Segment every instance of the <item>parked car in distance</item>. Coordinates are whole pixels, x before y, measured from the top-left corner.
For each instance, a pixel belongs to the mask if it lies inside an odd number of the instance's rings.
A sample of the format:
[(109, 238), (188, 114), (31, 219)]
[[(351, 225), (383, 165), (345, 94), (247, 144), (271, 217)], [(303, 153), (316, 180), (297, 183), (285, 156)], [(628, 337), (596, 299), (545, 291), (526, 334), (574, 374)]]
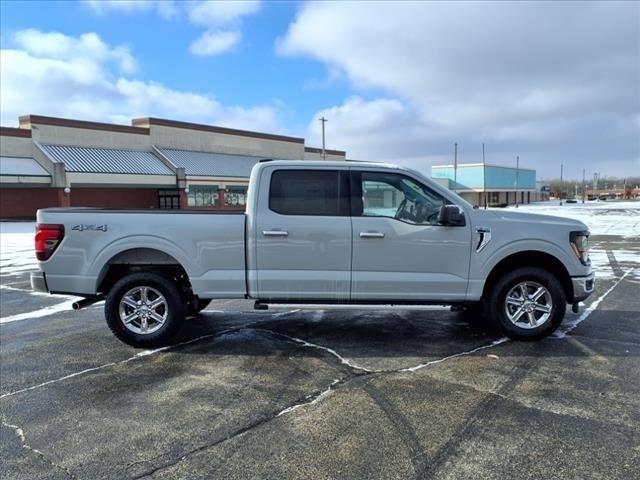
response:
[(476, 209), (457, 195), (415, 171), (387, 164), (341, 161), (268, 161), (257, 164), (251, 173), (246, 212), (202, 212), (195, 210), (104, 210), (92, 208), (55, 208), (38, 210), (35, 242), (40, 271), (32, 274), (31, 283), (35, 290), (84, 296), (77, 308), (105, 298), (105, 317), (110, 328), (119, 339), (134, 346), (146, 347), (170, 344), (181, 326), (213, 299), (253, 298), (257, 309), (293, 304), (298, 308), (388, 307), (412, 309), (431, 304), (451, 304), (467, 308), (484, 307), (488, 316), (505, 334), (515, 339), (537, 339), (552, 333), (563, 320), (567, 304), (576, 306), (594, 290), (594, 276), (588, 256), (588, 228), (580, 221), (525, 213)]

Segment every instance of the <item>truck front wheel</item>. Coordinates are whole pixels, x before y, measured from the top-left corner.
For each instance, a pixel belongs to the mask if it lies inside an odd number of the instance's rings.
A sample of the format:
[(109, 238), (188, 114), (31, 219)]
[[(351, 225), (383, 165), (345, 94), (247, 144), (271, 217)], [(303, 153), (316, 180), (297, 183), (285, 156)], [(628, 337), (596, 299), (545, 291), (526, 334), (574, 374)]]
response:
[(141, 348), (164, 346), (170, 344), (183, 323), (185, 315), (185, 308), (178, 287), (163, 276), (153, 273), (140, 272), (127, 275), (114, 284), (107, 296), (105, 304), (105, 315), (108, 326), (117, 338), (130, 345)]
[(491, 291), (488, 302), (490, 319), (510, 338), (520, 340), (533, 340), (542, 338), (554, 332), (561, 323), (564, 317), (566, 309), (566, 296), (562, 285), (554, 275), (546, 270), (534, 267), (522, 267), (507, 273), (500, 277)]

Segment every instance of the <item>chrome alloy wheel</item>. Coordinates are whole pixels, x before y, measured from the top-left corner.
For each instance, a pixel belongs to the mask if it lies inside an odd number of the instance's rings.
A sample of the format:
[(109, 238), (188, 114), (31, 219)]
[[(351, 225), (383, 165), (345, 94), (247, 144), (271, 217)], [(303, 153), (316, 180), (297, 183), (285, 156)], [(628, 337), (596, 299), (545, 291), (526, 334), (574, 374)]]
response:
[(125, 327), (129, 330), (135, 333), (144, 335), (153, 333), (162, 327), (167, 319), (168, 311), (168, 306), (165, 297), (157, 290), (151, 287), (145, 286), (138, 286), (128, 291), (121, 299), (119, 305), (119, 316)]
[(505, 312), (510, 321), (515, 325), (521, 328), (532, 329), (541, 326), (548, 320), (552, 313), (553, 306), (551, 294), (547, 288), (540, 284), (532, 281), (526, 281), (519, 283), (509, 290), (505, 299)]

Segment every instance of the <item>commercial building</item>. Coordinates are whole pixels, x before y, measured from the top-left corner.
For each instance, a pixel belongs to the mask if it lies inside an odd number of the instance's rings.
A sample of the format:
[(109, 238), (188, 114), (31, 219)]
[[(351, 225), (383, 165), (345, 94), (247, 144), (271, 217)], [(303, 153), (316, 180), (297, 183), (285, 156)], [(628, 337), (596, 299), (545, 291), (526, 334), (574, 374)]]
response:
[(536, 182), (536, 171), (528, 168), (516, 168), (478, 163), (471, 164), (458, 164), (457, 168), (452, 165), (441, 165), (432, 167), (432, 178), (451, 190), (455, 191), (471, 204), (484, 205), (486, 197), (487, 205), (506, 205), (516, 203), (516, 199), (521, 204), (542, 200), (544, 196)]
[[(19, 128), (1, 127), (0, 132), (0, 219), (33, 218), (37, 209), (58, 206), (83, 206), (113, 208), (174, 208), (211, 210), (244, 209), (250, 170), (257, 162), (267, 159), (322, 159), (322, 149), (306, 146), (303, 138), (234, 129), (155, 118), (137, 118), (129, 126), (34, 115), (27, 115), (19, 118)], [(326, 160), (345, 160), (346, 152), (337, 150), (325, 150)]]

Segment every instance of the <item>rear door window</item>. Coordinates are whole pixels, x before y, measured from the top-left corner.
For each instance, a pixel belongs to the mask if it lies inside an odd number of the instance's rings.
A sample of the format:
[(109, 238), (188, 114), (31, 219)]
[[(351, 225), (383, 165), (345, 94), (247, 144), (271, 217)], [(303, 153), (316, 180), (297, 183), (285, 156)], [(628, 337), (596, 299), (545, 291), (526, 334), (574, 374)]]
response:
[(269, 198), (269, 207), (272, 211), (284, 215), (331, 216), (348, 216), (350, 211), (349, 202), (349, 180), (347, 171), (329, 170), (302, 170), (278, 170), (272, 173)]

